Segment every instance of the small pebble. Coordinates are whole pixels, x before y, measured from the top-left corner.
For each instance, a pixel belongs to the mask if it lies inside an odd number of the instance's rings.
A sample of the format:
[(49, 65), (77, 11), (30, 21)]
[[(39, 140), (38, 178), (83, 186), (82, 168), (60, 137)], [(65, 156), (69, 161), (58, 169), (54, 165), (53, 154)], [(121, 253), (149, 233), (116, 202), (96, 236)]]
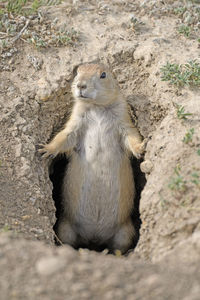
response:
[(147, 174), (151, 173), (152, 169), (153, 169), (153, 165), (151, 161), (149, 160), (147, 160), (145, 161), (140, 164), (140, 168), (143, 173), (147, 173)]

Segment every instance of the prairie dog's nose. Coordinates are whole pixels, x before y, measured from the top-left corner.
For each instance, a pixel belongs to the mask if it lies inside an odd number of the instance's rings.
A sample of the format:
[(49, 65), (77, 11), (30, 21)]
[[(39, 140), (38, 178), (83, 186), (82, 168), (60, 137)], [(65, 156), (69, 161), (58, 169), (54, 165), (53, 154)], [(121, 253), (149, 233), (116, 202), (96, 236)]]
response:
[(78, 82), (77, 85), (78, 88), (81, 89), (86, 89), (87, 87), (87, 85), (85, 81), (81, 81), (83, 82)]

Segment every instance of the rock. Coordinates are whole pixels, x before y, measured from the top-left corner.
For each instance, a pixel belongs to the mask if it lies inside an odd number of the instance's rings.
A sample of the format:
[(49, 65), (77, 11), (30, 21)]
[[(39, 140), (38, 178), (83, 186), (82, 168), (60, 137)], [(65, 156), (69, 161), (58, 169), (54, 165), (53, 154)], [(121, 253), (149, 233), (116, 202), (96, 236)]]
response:
[(150, 160), (146, 160), (140, 164), (141, 171), (144, 173), (150, 174), (153, 168), (153, 165), (151, 161)]

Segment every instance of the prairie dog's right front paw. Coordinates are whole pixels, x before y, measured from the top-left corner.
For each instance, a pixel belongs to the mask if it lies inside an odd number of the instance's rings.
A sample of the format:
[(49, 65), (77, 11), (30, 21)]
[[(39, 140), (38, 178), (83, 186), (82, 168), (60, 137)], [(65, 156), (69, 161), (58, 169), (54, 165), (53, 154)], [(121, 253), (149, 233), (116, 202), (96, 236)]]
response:
[(145, 150), (145, 143), (146, 145), (145, 141), (141, 142), (138, 143), (134, 138), (130, 137), (129, 138), (128, 140), (129, 144), (129, 148), (133, 155), (138, 159), (140, 159)]
[(133, 151), (133, 155), (138, 159), (140, 159), (141, 158), (144, 151), (144, 149), (143, 144), (138, 144), (140, 145), (135, 146)]
[(135, 147), (135, 151), (137, 156), (135, 157), (140, 158), (141, 158), (143, 153), (145, 152), (146, 145), (147, 141), (145, 140), (143, 140), (143, 142), (139, 144)]
[(51, 144), (39, 144), (37, 148), (38, 148), (38, 152), (41, 153), (43, 158), (47, 158), (47, 157), (51, 156), (55, 157), (57, 155), (57, 151), (54, 146), (50, 143)]

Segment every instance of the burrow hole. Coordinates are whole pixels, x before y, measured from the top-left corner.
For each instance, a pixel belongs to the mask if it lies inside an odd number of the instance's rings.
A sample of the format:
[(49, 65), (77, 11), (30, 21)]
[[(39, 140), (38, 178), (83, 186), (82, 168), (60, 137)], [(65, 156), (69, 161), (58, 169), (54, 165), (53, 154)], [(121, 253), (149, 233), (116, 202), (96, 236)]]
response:
[[(68, 164), (69, 160), (65, 155), (59, 155), (55, 158), (54, 158), (50, 166), (49, 171), (50, 180), (52, 181), (53, 185), (52, 197), (55, 203), (56, 211), (56, 222), (54, 226), (54, 231), (56, 231), (57, 221), (58, 221), (62, 211), (62, 187), (64, 175)], [(132, 156), (131, 161), (132, 167), (134, 171), (135, 187), (136, 187), (135, 206), (134, 211), (132, 211), (132, 221), (137, 232), (137, 238), (133, 245), (132, 243), (131, 249), (134, 249), (139, 239), (139, 231), (141, 224), (139, 209), (139, 205), (140, 201), (141, 193), (146, 183), (145, 175), (141, 172), (140, 168), (140, 164), (143, 160), (138, 160)], [(94, 247), (94, 245), (90, 245), (86, 247), (92, 250), (101, 251), (105, 249), (106, 245), (104, 245), (101, 247)], [(61, 244), (55, 236), (55, 242), (57, 246)], [(86, 246), (82, 245), (80, 246), (84, 248)]]

